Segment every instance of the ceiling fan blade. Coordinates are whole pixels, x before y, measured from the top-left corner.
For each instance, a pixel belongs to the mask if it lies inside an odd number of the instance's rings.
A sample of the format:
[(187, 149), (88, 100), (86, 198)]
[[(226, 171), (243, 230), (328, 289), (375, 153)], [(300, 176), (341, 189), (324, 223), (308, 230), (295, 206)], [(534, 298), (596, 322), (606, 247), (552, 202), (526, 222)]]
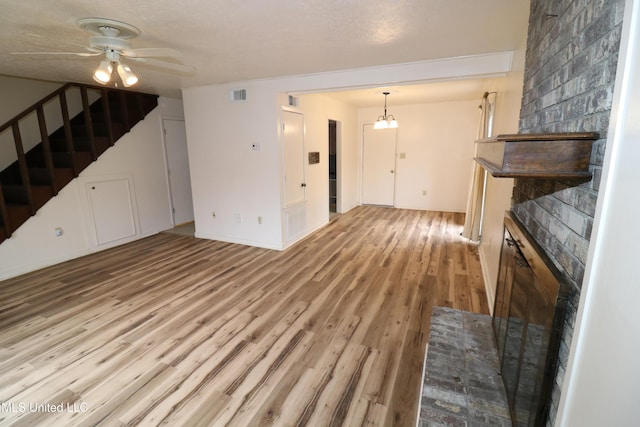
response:
[(102, 54), (102, 52), (89, 53), (87, 52), (49, 52), (36, 51), (32, 52), (11, 52), (12, 55), (74, 55), (78, 56), (85, 57), (97, 56)]
[(135, 49), (126, 49), (122, 50), (122, 55), (131, 58), (163, 57), (167, 57), (174, 58), (181, 56), (180, 52), (173, 49), (167, 48), (139, 48)]
[(181, 64), (163, 61), (149, 58), (135, 57), (131, 57), (130, 59), (135, 61), (155, 67), (166, 69), (183, 73), (191, 73), (195, 71), (195, 68), (193, 67)]

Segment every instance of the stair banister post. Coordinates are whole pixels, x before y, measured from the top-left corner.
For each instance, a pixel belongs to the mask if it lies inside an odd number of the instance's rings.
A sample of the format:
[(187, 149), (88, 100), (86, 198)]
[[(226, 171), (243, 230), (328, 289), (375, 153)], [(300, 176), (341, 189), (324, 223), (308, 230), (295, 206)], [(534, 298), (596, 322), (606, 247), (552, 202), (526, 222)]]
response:
[(139, 120), (143, 120), (146, 115), (143, 98), (141, 93), (136, 93), (135, 97), (137, 106), (138, 108), (141, 119)]
[(46, 123), (43, 106), (39, 105), (36, 109), (43, 150), (44, 158), (50, 181), (52, 190), (54, 196), (58, 194), (58, 190), (55, 177), (55, 173), (53, 160), (49, 138)]
[(97, 160), (98, 155), (96, 149), (94, 133), (89, 101), (88, 98), (87, 89), (85, 86), (81, 86), (81, 95), (83, 107), (84, 118), (86, 129), (88, 135), (92, 157), (94, 161)]
[(109, 98), (109, 90), (105, 88), (101, 91), (102, 102), (103, 106), (103, 112), (105, 119), (105, 123), (107, 128), (109, 143), (110, 146), (113, 146), (115, 144), (115, 140), (112, 121), (111, 114)]
[(75, 159), (75, 149), (73, 139), (72, 129), (69, 114), (67, 99), (66, 94), (66, 89), (60, 92), (59, 98), (63, 123), (64, 132), (65, 136), (65, 140), (67, 151), (72, 158), (71, 164), (73, 176), (76, 177), (79, 175)]
[(22, 183), (25, 190), (28, 203), (32, 215), (35, 215), (36, 211), (33, 199), (27, 163), (24, 151), (18, 122), (16, 121), (11, 124), (18, 161)]
[(122, 112), (123, 124), (124, 122), (125, 128), (125, 132), (129, 132), (131, 129), (131, 125), (129, 119), (128, 107), (126, 97), (126, 92), (122, 91), (121, 93), (120, 91), (120, 105)]
[(1, 183), (0, 184), (0, 215), (2, 219), (5, 228), (5, 232), (7, 237), (11, 237), (13, 230), (9, 218)]

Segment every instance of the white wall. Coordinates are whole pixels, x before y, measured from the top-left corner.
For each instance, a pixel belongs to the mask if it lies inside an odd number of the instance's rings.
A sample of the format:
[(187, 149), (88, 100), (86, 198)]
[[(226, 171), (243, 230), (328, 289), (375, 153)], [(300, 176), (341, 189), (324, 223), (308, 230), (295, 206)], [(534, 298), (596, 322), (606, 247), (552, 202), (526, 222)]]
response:
[[(287, 103), (288, 97), (285, 93), (276, 93), (271, 81), (263, 81), (189, 89), (183, 91), (185, 109), (196, 231), (197, 237), (279, 249), (291, 244), (283, 234), (282, 203), (281, 143), (280, 124), (283, 105)], [(325, 224), (329, 219), (328, 196), (328, 122), (330, 118), (341, 122), (341, 184), (342, 209), (347, 210), (356, 205), (356, 183), (352, 176), (355, 169), (351, 163), (356, 156), (356, 109), (323, 95), (301, 95), (299, 108), (291, 109), (303, 113), (305, 129), (305, 159), (310, 151), (320, 152), (321, 163), (313, 165), (305, 164), (306, 190), (306, 234)], [(230, 102), (229, 91), (235, 88), (247, 89), (247, 101)], [(257, 143), (261, 147), (259, 151), (252, 150), (251, 146)]]
[(357, 112), (355, 108), (333, 99), (328, 95), (319, 94), (299, 96), (300, 106), (297, 110), (303, 113), (305, 125), (305, 160), (308, 152), (320, 152), (320, 163), (312, 165), (306, 164), (307, 202), (307, 221), (309, 230), (313, 230), (325, 224), (329, 219), (328, 157), (328, 119), (339, 121), (338, 132), (338, 154), (340, 161), (337, 172), (341, 186), (340, 193), (340, 211), (345, 212), (358, 205), (357, 192), (357, 154), (358, 150), (357, 127)]
[[(394, 105), (387, 110), (398, 120), (397, 138), (395, 207), (399, 208), (459, 212), (465, 212), (470, 173), (469, 162), (474, 154), (474, 142), (478, 123), (478, 100), (462, 100), (411, 105)], [(381, 108), (363, 108), (358, 111), (360, 123), (373, 123), (381, 113)], [(362, 142), (362, 126), (360, 126), (360, 139)]]
[[(491, 312), (493, 312), (499, 265), (500, 250), (502, 242), (504, 230), (503, 226), (504, 212), (510, 209), (514, 182), (513, 178), (494, 178), (488, 173), (484, 220), (479, 252), (488, 302)], [(523, 88), (525, 51), (517, 51), (514, 56), (514, 71), (508, 74), (506, 78), (495, 81), (495, 85), (486, 89), (490, 91), (497, 91), (496, 110), (494, 120), (494, 135), (514, 133), (518, 133), (518, 122)]]
[(640, 211), (640, 199), (636, 198), (640, 172), (637, 164), (640, 154), (640, 57), (640, 0), (628, 0), (626, 4), (610, 127), (607, 141), (602, 182), (600, 188), (590, 248), (577, 317), (577, 325), (572, 343), (556, 424), (560, 426), (625, 426), (638, 425), (638, 404), (640, 393), (640, 312), (637, 305), (640, 300), (640, 275), (637, 243), (640, 239), (640, 229), (636, 226)]
[(0, 75), (0, 90), (2, 94), (2, 102), (0, 102), (0, 123), (4, 123), (49, 94), (62, 86), (60, 83), (24, 79)]
[[(252, 82), (240, 86), (230, 85), (210, 86), (183, 90), (183, 94), (194, 209), (194, 218), (197, 237), (233, 242), (272, 248), (282, 248), (280, 174), (280, 149), (278, 141), (279, 106), (274, 92), (263, 84)], [(229, 99), (229, 91), (235, 89), (247, 89), (247, 101), (233, 103)], [(260, 145), (260, 151), (253, 151), (251, 147), (255, 143)], [(258, 224), (257, 216), (262, 216), (262, 224)]]
[[(197, 237), (207, 238), (279, 249), (291, 243), (285, 240), (281, 163), (281, 114), (283, 106), (287, 106), (287, 94), (291, 93), (299, 95), (358, 87), (371, 87), (408, 82), (422, 82), (452, 78), (472, 78), (496, 76), (511, 70), (512, 53), (491, 54), (333, 72), (183, 89), (189, 155), (194, 202), (194, 212)], [(326, 214), (326, 208), (311, 204), (307, 211), (307, 229), (303, 236), (312, 231)], [(354, 172), (343, 164), (342, 171), (349, 171), (349, 177), (343, 177), (343, 197), (349, 200), (345, 207), (349, 207), (354, 185), (351, 181)], [(229, 102), (229, 92), (234, 89), (247, 89), (247, 102), (234, 103)], [(251, 151), (251, 144), (258, 142), (262, 148), (259, 152)], [(353, 151), (342, 160), (351, 163)], [(258, 225), (257, 216), (263, 217), (263, 223)], [(332, 112), (321, 120), (329, 119)]]
[[(0, 280), (103, 249), (109, 246), (96, 246), (92, 234), (91, 222), (87, 208), (87, 194), (81, 182), (115, 176), (132, 176), (135, 187), (137, 218), (139, 226), (136, 236), (121, 243), (150, 235), (171, 227), (171, 216), (168, 185), (161, 127), (161, 116), (183, 117), (181, 101), (165, 98), (160, 98), (158, 107), (85, 170), (16, 231), (11, 238), (0, 244)], [(62, 236), (56, 238), (54, 231), (57, 226), (65, 230)]]

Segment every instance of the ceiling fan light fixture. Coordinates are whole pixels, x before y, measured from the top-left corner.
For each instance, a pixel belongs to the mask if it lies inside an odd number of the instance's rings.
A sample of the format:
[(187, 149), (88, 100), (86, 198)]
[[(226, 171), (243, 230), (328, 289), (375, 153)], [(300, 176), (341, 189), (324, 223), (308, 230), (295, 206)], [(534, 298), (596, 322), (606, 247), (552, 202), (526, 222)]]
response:
[(179, 52), (170, 48), (160, 48), (152, 47), (133, 49), (130, 39), (138, 37), (141, 33), (139, 29), (129, 24), (123, 22), (105, 18), (90, 17), (80, 19), (76, 21), (79, 28), (90, 34), (89, 45), (84, 47), (89, 51), (67, 52), (56, 51), (52, 52), (37, 51), (33, 52), (14, 52), (10, 54), (21, 55), (27, 54), (36, 55), (74, 55), (82, 57), (105, 56), (102, 61), (92, 74), (92, 79), (100, 85), (112, 84), (116, 87), (129, 87), (138, 83), (139, 78), (127, 65), (121, 64), (121, 58), (126, 58), (132, 61), (141, 62), (153, 67), (191, 75), (195, 72), (195, 68), (183, 64), (179, 61), (167, 61), (154, 58), (179, 58)]
[(124, 86), (129, 87), (135, 85), (138, 81), (138, 77), (133, 72), (130, 67), (124, 64), (118, 63), (117, 70), (118, 74), (120, 77)]
[(95, 81), (101, 84), (106, 84), (110, 81), (112, 72), (113, 72), (113, 67), (110, 61), (105, 60), (100, 63), (99, 67), (95, 71), (93, 77)]

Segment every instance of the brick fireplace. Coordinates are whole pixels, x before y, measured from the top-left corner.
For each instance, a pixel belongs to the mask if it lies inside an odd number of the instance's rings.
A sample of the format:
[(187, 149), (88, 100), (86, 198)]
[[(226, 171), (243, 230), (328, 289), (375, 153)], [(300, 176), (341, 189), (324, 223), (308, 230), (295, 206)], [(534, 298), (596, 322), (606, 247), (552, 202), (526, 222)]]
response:
[(572, 337), (597, 200), (611, 107), (624, 7), (624, 0), (597, 1), (593, 0), (532, 0), (528, 35), (523, 96), (520, 115), (519, 133), (569, 132), (600, 132), (600, 139), (594, 142), (590, 164), (593, 180), (579, 184), (570, 181), (521, 178), (515, 180), (511, 210), (561, 273), (569, 284), (569, 294), (559, 353), (559, 363), (554, 381), (549, 423), (553, 424), (555, 417)]

